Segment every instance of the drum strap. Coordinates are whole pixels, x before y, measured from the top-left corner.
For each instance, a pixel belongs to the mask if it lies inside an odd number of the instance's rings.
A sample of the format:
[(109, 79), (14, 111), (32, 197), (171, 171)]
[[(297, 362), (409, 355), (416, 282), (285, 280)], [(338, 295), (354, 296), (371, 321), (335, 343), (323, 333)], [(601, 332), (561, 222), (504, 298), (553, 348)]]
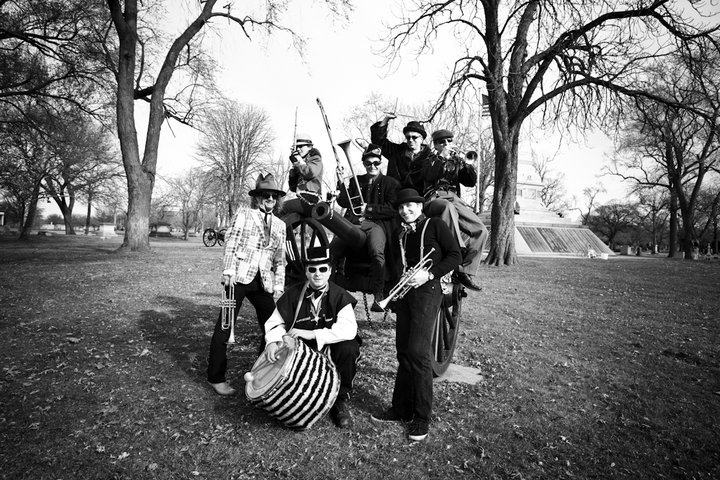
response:
[(294, 313), (293, 321), (288, 331), (292, 329), (297, 321), (302, 303), (303, 302), (306, 290), (307, 290), (308, 282), (304, 282), (302, 289), (299, 296), (299, 300)]

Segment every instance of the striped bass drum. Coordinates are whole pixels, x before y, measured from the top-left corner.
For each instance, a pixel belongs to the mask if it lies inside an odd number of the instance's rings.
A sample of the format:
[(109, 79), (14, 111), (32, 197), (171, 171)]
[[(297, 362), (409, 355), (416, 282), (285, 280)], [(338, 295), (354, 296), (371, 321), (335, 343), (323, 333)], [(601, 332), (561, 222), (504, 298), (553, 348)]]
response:
[(252, 404), (265, 410), (274, 418), (289, 428), (302, 430), (310, 427), (327, 413), (336, 400), (340, 386), (339, 375), (333, 363), (327, 356), (312, 349), (301, 340), (291, 335), (284, 335), (283, 340), (284, 344), (278, 349), (277, 360), (273, 363), (268, 362), (263, 353), (244, 377), (246, 382), (245, 394)]

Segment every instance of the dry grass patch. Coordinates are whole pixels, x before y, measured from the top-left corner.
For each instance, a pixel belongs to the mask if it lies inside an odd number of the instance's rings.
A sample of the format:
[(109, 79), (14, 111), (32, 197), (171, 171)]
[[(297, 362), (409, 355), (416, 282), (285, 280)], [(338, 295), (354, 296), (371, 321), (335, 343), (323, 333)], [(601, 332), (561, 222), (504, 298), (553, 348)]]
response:
[[(455, 360), (460, 364), (481, 369), (481, 384), (436, 383), (434, 420), (428, 442), (409, 444), (400, 426), (380, 428), (368, 416), (389, 402), (395, 368), (393, 323), (378, 316), (359, 322), (365, 342), (352, 405), (356, 428), (341, 432), (325, 419), (308, 432), (297, 433), (281, 428), (262, 412), (252, 408), (242, 395), (226, 399), (213, 394), (205, 382), (206, 355), (219, 299), (220, 248), (205, 248), (199, 241), (157, 240), (148, 255), (117, 254), (117, 240), (49, 237), (24, 245), (0, 238), (1, 353), (0, 478), (20, 478), (277, 478), (300, 479), (335, 478), (555, 478), (720, 478), (720, 447), (717, 435), (720, 412), (718, 262), (686, 262), (663, 259), (614, 258), (609, 260), (523, 258), (514, 268), (488, 268), (482, 271), (484, 291), (466, 298)], [(246, 306), (236, 332), (239, 344), (230, 353), (230, 382), (242, 388), (242, 374), (252, 366), (258, 331), (251, 307)]]

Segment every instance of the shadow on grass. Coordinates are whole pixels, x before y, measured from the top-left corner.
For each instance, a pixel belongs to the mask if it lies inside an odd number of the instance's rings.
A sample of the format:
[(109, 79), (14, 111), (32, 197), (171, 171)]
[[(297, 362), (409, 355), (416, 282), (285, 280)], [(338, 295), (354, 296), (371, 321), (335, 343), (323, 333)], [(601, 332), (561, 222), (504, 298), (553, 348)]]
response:
[[(181, 382), (185, 379), (207, 391), (214, 400), (214, 411), (227, 418), (229, 423), (237, 424), (266, 425), (275, 421), (261, 410), (254, 408), (245, 397), (243, 375), (251, 369), (258, 356), (258, 347), (262, 339), (257, 323), (254, 310), (248, 302), (243, 302), (235, 328), (236, 344), (228, 347), (228, 382), (239, 391), (234, 397), (220, 397), (213, 392), (206, 380), (207, 358), (211, 336), (217, 317), (218, 309), (175, 296), (158, 296), (158, 303), (162, 308), (158, 310), (145, 310), (141, 312), (138, 326), (144, 338), (156, 344), (172, 358), (171, 364), (164, 373), (168, 380)], [(359, 363), (352, 399), (353, 408), (356, 414), (368, 415), (388, 406), (390, 398), (385, 394), (388, 384), (392, 386), (394, 372), (380, 366), (377, 359), (369, 360), (372, 355), (367, 337), (362, 350), (363, 356)], [(378, 388), (378, 383), (382, 383), (382, 388)], [(198, 293), (202, 296), (209, 296), (204, 293)]]

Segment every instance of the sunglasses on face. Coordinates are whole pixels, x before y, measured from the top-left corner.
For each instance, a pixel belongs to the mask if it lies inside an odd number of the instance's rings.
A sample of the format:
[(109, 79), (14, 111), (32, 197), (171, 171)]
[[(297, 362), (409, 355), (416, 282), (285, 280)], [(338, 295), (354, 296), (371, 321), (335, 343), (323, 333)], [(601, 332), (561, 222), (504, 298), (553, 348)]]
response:
[(409, 141), (417, 141), (421, 139), (422, 137), (419, 135), (406, 135), (405, 138)]
[(262, 196), (263, 199), (266, 200), (270, 199), (277, 200), (279, 196), (277, 195), (279, 194), (271, 193), (263, 193)]
[(367, 162), (364, 162), (365, 167), (374, 166), (376, 167), (380, 165), (382, 163), (379, 161), (371, 161)]
[(446, 138), (442, 139), (435, 141), (436, 144), (449, 144), (453, 142), (453, 139), (451, 138)]
[(326, 273), (329, 269), (329, 267), (325, 266), (317, 267), (311, 266), (306, 268), (309, 273), (314, 273), (317, 271), (319, 271), (321, 273)]

